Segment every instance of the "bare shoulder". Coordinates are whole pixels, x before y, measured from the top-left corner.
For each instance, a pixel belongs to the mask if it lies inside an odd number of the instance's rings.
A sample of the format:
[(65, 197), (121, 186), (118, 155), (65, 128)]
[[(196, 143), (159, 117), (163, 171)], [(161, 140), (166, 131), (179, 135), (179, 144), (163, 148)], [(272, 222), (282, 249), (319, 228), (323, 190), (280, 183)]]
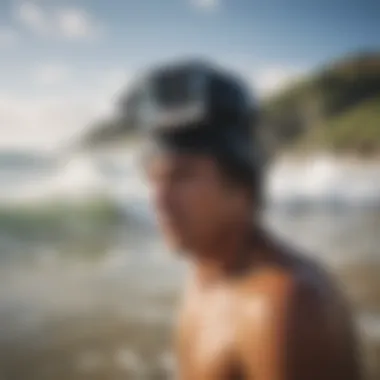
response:
[(271, 253), (270, 258), (262, 262), (257, 268), (253, 268), (246, 278), (242, 281), (241, 293), (243, 297), (255, 297), (259, 296), (275, 306), (277, 304), (302, 302), (319, 307), (332, 305), (343, 304), (345, 298), (336, 280), (329, 271), (316, 261), (300, 253), (285, 247), (279, 247), (276, 252)]
[[(332, 379), (334, 370), (337, 379), (357, 379), (358, 368), (356, 346), (350, 312), (343, 295), (337, 288), (330, 275), (319, 264), (295, 254), (287, 252), (279, 252), (276, 258), (265, 263), (256, 272), (252, 271), (241, 288), (240, 319), (239, 332), (242, 354), (254, 370), (264, 374), (262, 378), (297, 379), (306, 378), (315, 379)], [(284, 375), (285, 368), (295, 375), (288, 377)]]
[[(316, 329), (318, 326), (324, 334), (335, 333), (341, 330), (343, 318), (350, 323), (351, 317), (351, 312), (343, 290), (338, 285), (337, 281), (328, 270), (319, 263), (300, 253), (293, 251), (286, 247), (280, 247), (271, 257), (256, 269), (251, 272), (242, 283), (241, 292), (241, 300), (242, 314), (248, 316), (247, 320), (252, 322), (250, 311), (257, 309), (254, 318), (259, 324), (272, 322), (277, 324), (286, 323), (298, 323), (297, 332), (301, 333), (304, 321), (309, 322), (303, 327)], [(272, 320), (269, 316), (273, 315)]]

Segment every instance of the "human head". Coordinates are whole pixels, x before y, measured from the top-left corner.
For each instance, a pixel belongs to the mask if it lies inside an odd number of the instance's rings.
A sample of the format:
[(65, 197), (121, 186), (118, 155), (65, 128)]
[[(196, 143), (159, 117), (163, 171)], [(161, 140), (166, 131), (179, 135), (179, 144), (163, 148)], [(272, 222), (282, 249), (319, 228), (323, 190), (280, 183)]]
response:
[[(159, 223), (175, 248), (186, 250), (205, 250), (218, 241), (222, 240), (226, 233), (242, 223), (250, 223), (260, 199), (260, 168), (251, 120), (251, 106), (248, 102), (244, 85), (233, 77), (212, 69), (208, 71), (195, 67), (184, 66), (153, 74), (154, 82), (147, 81), (140, 92), (138, 100), (142, 105), (134, 108), (140, 116), (134, 120), (144, 120), (145, 131), (147, 131), (148, 153), (145, 163)], [(180, 113), (187, 109), (202, 110), (188, 117), (189, 113)], [(151, 99), (157, 93), (165, 95), (153, 102), (153, 114)], [(173, 93), (173, 88), (178, 90), (179, 98)], [(150, 122), (145, 116), (149, 110)], [(203, 70), (202, 75), (196, 76)]]

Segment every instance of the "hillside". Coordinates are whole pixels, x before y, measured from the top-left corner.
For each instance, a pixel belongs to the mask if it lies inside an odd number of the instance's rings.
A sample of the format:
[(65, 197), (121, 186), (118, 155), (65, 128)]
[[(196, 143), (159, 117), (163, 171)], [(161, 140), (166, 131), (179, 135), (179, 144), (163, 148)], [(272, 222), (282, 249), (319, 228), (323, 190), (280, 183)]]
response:
[(266, 101), (263, 107), (263, 121), (264, 131), (270, 139), (273, 149), (327, 150), (339, 153), (371, 154), (380, 153), (380, 52), (348, 57), (333, 63), (325, 67), (274, 97)]

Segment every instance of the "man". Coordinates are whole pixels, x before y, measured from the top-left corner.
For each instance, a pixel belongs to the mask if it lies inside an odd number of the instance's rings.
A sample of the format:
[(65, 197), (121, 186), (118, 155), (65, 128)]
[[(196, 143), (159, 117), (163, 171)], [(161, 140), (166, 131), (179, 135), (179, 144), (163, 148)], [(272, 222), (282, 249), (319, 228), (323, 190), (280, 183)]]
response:
[[(243, 107), (238, 107), (231, 97), (230, 112), (221, 118), (218, 113), (229, 107), (212, 107), (209, 115), (198, 122), (179, 122), (180, 117), (168, 128), (153, 128), (149, 136), (150, 147), (146, 162), (146, 167), (159, 224), (166, 238), (173, 248), (182, 252), (192, 265), (180, 313), (176, 346), (180, 380), (219, 380), (238, 379), (261, 380), (358, 380), (360, 376), (359, 359), (350, 315), (339, 292), (324, 273), (313, 263), (279, 243), (260, 227), (262, 165), (251, 129)], [(228, 88), (238, 89), (241, 84), (228, 77), (222, 90), (228, 92)], [(207, 99), (220, 96), (211, 89)], [(229, 91), (240, 101), (239, 91)], [(165, 87), (165, 79), (160, 84)]]

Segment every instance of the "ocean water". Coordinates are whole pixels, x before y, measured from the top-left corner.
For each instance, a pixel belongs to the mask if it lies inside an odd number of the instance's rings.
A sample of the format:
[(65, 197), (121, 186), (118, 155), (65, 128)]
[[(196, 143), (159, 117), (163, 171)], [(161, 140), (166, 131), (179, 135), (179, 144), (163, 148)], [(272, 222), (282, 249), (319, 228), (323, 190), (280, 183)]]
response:
[[(0, 155), (0, 379), (169, 379), (176, 371), (171, 349), (171, 332), (183, 279), (186, 274), (186, 264), (165, 249), (156, 228), (154, 216), (149, 203), (149, 192), (133, 151), (112, 151), (90, 156), (83, 154), (65, 157), (9, 152)], [(373, 380), (380, 377), (380, 163), (337, 160), (325, 155), (301, 161), (287, 158), (273, 164), (269, 171), (267, 182), (267, 209), (264, 222), (274, 233), (321, 262), (341, 283), (352, 303), (361, 335), (366, 364)]]

